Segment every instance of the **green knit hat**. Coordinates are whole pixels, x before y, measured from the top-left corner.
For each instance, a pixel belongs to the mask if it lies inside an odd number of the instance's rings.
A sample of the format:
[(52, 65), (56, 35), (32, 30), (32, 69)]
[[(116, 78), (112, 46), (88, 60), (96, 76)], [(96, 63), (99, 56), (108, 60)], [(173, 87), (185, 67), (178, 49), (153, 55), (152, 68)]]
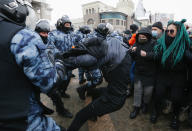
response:
[(157, 55), (161, 52), (162, 52), (161, 64), (165, 66), (165, 63), (168, 58), (172, 53), (173, 55), (171, 56), (174, 63), (173, 63), (172, 67), (174, 67), (177, 63), (181, 62), (180, 61), (183, 57), (186, 47), (189, 47), (191, 43), (190, 44), (190, 39), (185, 27), (184, 24), (186, 21), (186, 19), (182, 19), (181, 21), (174, 21), (172, 20), (168, 22), (168, 26), (172, 24), (174, 24), (177, 28), (177, 33), (174, 40), (173, 41), (170, 45), (169, 47), (166, 47), (165, 41), (165, 37), (166, 35), (164, 31), (164, 33), (160, 39), (158, 39), (157, 44), (154, 48), (155, 52), (156, 56)]

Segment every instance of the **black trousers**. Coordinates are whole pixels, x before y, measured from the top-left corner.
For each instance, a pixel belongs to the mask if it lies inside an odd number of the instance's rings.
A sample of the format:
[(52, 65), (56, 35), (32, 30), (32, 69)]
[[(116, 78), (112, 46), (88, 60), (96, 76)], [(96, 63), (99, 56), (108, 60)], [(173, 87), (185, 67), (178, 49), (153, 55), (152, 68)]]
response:
[(174, 103), (182, 103), (182, 102), (184, 91), (185, 82), (177, 82), (177, 86), (176, 84), (173, 84), (169, 81), (165, 82), (167, 83), (162, 83), (158, 82), (156, 85), (155, 90), (155, 100), (160, 102), (161, 101), (164, 99), (168, 98)]
[(106, 88), (98, 88), (100, 89), (95, 89), (95, 94), (99, 95), (99, 94), (101, 95), (89, 104), (89, 105), (82, 109), (76, 114), (75, 118), (72, 122), (69, 128), (68, 127), (68, 131), (78, 131), (85, 122), (90, 118), (97, 116), (101, 116), (118, 110), (124, 105), (126, 99), (126, 95), (120, 96), (115, 96), (108, 93), (108, 89)]
[(173, 105), (173, 114), (178, 115), (180, 111), (180, 106), (181, 108), (184, 98), (184, 90), (186, 85), (186, 81), (185, 76), (186, 75), (178, 74), (173, 75), (175, 74), (169, 75), (170, 74), (165, 74), (160, 77), (159, 76), (155, 85), (155, 89), (154, 96), (155, 100), (153, 104), (153, 108), (157, 110), (158, 110), (159, 113), (163, 106), (164, 100), (169, 99), (172, 101)]
[(108, 81), (108, 86), (105, 88), (93, 89), (96, 91), (93, 91), (96, 97), (95, 98), (90, 104), (81, 110), (76, 114), (75, 118), (68, 129), (68, 131), (78, 131), (85, 122), (90, 118), (97, 116), (101, 116), (106, 114), (111, 113), (118, 110), (123, 107), (124, 104), (126, 99), (126, 93), (128, 84), (130, 79), (129, 75), (130, 65), (131, 65), (130, 56), (127, 54), (122, 62), (112, 71), (106, 74)]
[(61, 95), (65, 93), (67, 89), (71, 79), (71, 76), (69, 74), (68, 77), (66, 81), (62, 84), (60, 88), (58, 88), (58, 89), (61, 94)]

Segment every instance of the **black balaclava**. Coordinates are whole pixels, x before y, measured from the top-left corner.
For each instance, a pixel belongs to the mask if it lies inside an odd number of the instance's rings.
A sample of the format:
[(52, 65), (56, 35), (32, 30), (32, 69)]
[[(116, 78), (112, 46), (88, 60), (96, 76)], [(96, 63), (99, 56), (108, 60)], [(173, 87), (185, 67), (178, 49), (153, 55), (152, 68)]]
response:
[(43, 40), (44, 44), (47, 44), (48, 40), (48, 37), (44, 37), (40, 35), (41, 39)]
[(165, 37), (165, 42), (167, 46), (172, 45), (170, 44), (174, 41), (175, 37), (170, 37), (167, 33)]

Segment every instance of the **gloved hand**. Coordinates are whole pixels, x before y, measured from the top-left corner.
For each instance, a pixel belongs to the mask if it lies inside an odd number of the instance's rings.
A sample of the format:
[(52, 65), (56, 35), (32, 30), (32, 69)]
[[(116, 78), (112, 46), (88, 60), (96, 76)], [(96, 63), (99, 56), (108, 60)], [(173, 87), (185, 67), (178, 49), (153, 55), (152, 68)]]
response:
[(81, 55), (86, 54), (88, 53), (85, 46), (82, 44), (80, 44), (76, 46), (68, 51), (64, 53), (63, 53), (62, 57), (63, 55), (63, 58), (73, 57)]

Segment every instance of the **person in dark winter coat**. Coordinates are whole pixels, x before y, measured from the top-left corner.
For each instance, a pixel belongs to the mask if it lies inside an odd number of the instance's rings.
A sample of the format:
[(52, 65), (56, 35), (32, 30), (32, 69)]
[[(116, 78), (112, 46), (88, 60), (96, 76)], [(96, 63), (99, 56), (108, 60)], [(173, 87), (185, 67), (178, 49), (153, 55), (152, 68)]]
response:
[(162, 37), (158, 40), (158, 44), (156, 45), (154, 49), (157, 61), (158, 66), (157, 73), (157, 77), (156, 86), (154, 97), (155, 95), (155, 102), (151, 117), (151, 119), (150, 117), (152, 123), (156, 123), (162, 103), (162, 101), (168, 96), (166, 95), (169, 91), (169, 96), (173, 106), (173, 114), (171, 123), (171, 127), (174, 129), (178, 129), (179, 127), (179, 122), (178, 118), (183, 100), (184, 88), (186, 86), (187, 78), (187, 66), (186, 61), (189, 60), (188, 55), (187, 57), (186, 52), (188, 52), (190, 44), (190, 40), (183, 23), (186, 21), (184, 20), (183, 20), (179, 22), (177, 21), (169, 21), (167, 28), (165, 32)]
[(120, 109), (124, 105), (126, 98), (126, 94), (127, 86), (129, 82), (129, 69), (131, 64), (130, 55), (127, 53), (128, 49), (123, 46), (121, 41), (115, 38), (112, 38), (106, 41), (106, 37), (109, 31), (106, 25), (101, 25), (99, 29), (103, 37), (98, 37), (90, 39), (85, 43), (79, 46), (78, 48), (74, 49), (72, 54), (64, 54), (64, 57), (73, 55), (75, 56), (64, 59), (65, 65), (71, 68), (76, 68), (80, 67), (89, 68), (98, 68), (98, 67), (102, 70), (103, 76), (107, 79), (108, 83), (107, 87), (101, 88), (95, 88), (95, 92), (97, 92), (98, 96), (97, 98), (84, 108), (79, 111), (76, 115), (75, 118), (68, 129), (68, 131), (78, 131), (85, 122), (89, 119), (96, 116), (102, 116), (106, 114), (111, 113)]
[(185, 53), (186, 56), (189, 60), (187, 64), (188, 66), (187, 78), (187, 82), (186, 95), (185, 95), (187, 103), (187, 106), (189, 106), (188, 113), (188, 121), (191, 127), (192, 127), (192, 44), (189, 49), (189, 51), (188, 49)]
[[(135, 71), (134, 90), (134, 110), (135, 111), (131, 112), (130, 117), (132, 119), (136, 117), (139, 112), (141, 105), (143, 110), (143, 114), (147, 112), (147, 106), (151, 99), (152, 93), (154, 86), (154, 77), (156, 69), (155, 67), (154, 60), (153, 50), (155, 43), (157, 42), (152, 40), (152, 36), (151, 31), (147, 28), (142, 28), (142, 29), (138, 31), (136, 38), (136, 42), (133, 47), (131, 51), (131, 54), (132, 58), (135, 62)], [(143, 103), (142, 102), (143, 99)]]

